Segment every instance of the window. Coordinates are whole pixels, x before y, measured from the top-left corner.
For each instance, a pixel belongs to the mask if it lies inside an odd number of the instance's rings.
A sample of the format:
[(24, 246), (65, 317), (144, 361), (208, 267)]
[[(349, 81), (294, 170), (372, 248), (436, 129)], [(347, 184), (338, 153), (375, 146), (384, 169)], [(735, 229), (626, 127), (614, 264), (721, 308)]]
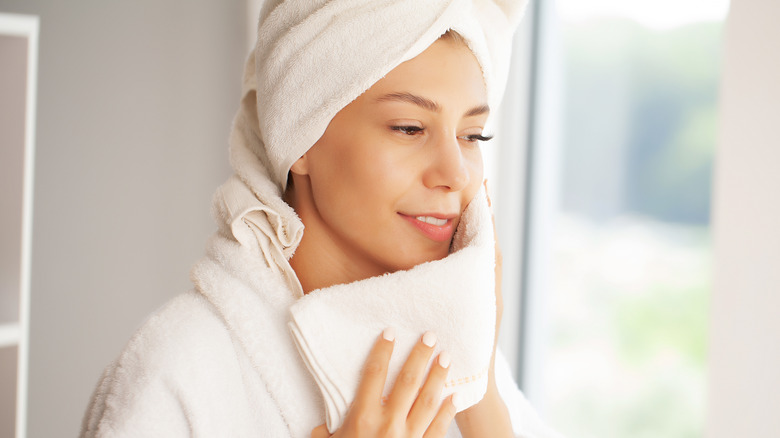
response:
[(710, 283), (710, 187), (715, 142), (722, 22), (729, 6), (725, 0), (599, 1), (558, 0), (539, 3), (531, 144), (524, 279), (524, 315), (521, 387), (551, 425), (571, 437), (691, 437), (703, 435), (705, 388), (708, 298)]

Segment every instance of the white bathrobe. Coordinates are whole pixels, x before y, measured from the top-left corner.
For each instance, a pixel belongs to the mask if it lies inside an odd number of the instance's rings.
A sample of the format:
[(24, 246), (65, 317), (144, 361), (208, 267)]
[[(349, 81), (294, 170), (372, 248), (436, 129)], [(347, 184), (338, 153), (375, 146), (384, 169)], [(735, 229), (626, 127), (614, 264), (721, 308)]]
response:
[[(208, 253), (195, 268), (196, 289), (175, 298), (152, 316), (133, 337), (117, 360), (107, 368), (96, 389), (83, 422), (82, 437), (309, 437), (312, 429), (325, 421), (325, 409), (320, 392), (295, 347), (288, 326), (290, 306), (298, 299), (281, 274), (266, 267), (253, 251), (227, 236), (217, 234), (210, 240)], [(516, 387), (503, 357), (496, 359), (496, 381), (511, 414), (516, 436), (530, 438), (542, 438), (558, 436), (544, 425)], [(460, 436), (454, 421), (448, 436)]]

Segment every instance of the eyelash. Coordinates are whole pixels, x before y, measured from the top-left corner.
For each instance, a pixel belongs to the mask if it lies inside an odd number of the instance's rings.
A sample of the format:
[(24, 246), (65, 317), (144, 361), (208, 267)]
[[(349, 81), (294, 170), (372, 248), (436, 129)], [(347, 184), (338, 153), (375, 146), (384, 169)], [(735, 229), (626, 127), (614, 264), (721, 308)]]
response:
[(483, 142), (491, 140), (493, 137), (493, 135), (484, 136), (480, 134), (475, 134), (477, 135), (470, 135), (462, 137), (463, 138), (467, 141), (474, 142), (478, 141)]
[[(416, 135), (422, 133), (424, 129), (416, 126), (392, 126), (391, 129), (411, 136)], [(491, 140), (494, 137), (491, 135), (486, 136), (479, 134), (476, 134), (459, 137), (458, 138), (474, 143), (478, 141), (482, 142)]]
[(416, 135), (423, 132), (423, 128), (415, 126), (392, 126), (391, 129), (395, 131), (398, 131), (407, 135)]

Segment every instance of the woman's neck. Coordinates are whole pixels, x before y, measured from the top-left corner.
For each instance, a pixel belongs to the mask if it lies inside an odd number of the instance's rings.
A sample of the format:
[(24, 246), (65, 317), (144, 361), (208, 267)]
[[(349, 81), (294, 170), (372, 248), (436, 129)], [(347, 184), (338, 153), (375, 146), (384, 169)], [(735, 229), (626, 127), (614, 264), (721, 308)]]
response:
[(345, 260), (344, 254), (326, 250), (313, 239), (311, 235), (304, 232), (304, 236), (294, 255), (289, 261), (300, 282), (304, 293), (306, 294), (314, 290), (329, 287), (334, 285), (354, 282), (386, 273), (378, 269), (369, 270), (367, 266), (363, 266), (359, 263), (351, 263)]
[[(290, 260), (290, 264), (296, 274), (305, 295), (314, 290), (328, 287), (339, 284), (345, 284), (384, 274), (391, 270), (372, 262), (370, 258), (357, 255), (355, 248), (344, 248), (337, 244), (318, 226), (307, 226), (304, 230), (302, 239), (293, 256)], [(284, 196), (284, 200), (295, 209), (305, 226), (309, 223), (319, 220), (316, 211), (310, 211), (305, 207), (311, 203), (299, 202), (298, 196), (307, 196), (306, 192), (297, 194), (293, 187), (289, 187)]]

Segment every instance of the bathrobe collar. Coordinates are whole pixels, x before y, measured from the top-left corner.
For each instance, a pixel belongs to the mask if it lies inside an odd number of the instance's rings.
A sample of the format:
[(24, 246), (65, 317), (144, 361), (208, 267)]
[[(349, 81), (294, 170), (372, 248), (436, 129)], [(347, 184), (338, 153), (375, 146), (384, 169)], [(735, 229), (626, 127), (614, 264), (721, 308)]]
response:
[(288, 426), (291, 436), (308, 436), (313, 428), (325, 422), (324, 414), (325, 408), (315, 382), (305, 367), (291, 339), (287, 323), (289, 319), (289, 308), (297, 299), (296, 292), (290, 288), (283, 275), (270, 269), (258, 253), (259, 247), (245, 246), (218, 233), (209, 240), (206, 255), (192, 268), (191, 277), (197, 289), (214, 306), (229, 328), (237, 347), (243, 350), (249, 358), (255, 370), (266, 384), (269, 392), (279, 407), (281, 415)]

